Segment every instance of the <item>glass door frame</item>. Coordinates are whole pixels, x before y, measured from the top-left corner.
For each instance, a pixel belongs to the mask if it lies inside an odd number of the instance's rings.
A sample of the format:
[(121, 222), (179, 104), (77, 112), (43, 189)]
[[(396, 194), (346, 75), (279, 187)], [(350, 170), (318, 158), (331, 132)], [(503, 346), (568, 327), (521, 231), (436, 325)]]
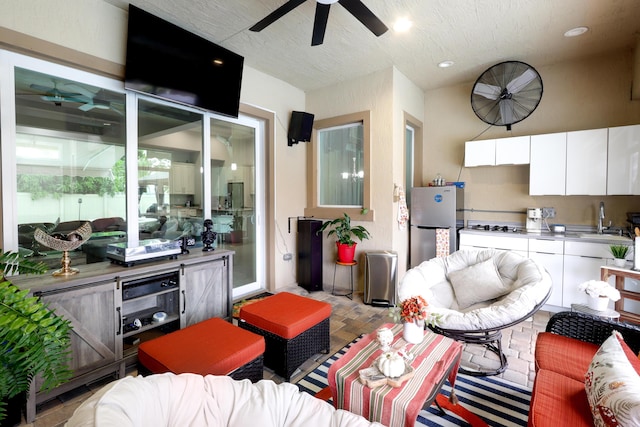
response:
[(82, 83), (125, 94), (123, 83), (113, 79), (51, 62), (0, 49), (0, 142), (0, 146), (2, 194), (2, 204), (1, 208), (2, 218), (2, 247), (4, 251), (17, 251), (19, 246), (17, 229), (18, 219), (18, 211), (16, 202), (17, 192), (17, 176), (16, 137), (17, 128), (16, 117), (15, 67), (36, 71), (41, 73), (59, 76)]
[[(248, 294), (266, 290), (266, 276), (267, 272), (266, 265), (266, 229), (265, 225), (266, 207), (266, 158), (265, 121), (240, 113), (237, 119), (210, 113), (210, 118), (252, 128), (254, 136), (255, 202), (255, 253), (256, 282), (249, 283), (242, 286), (233, 288), (233, 298), (237, 299)], [(205, 134), (205, 147), (207, 151), (203, 151), (203, 158), (210, 158), (210, 129)], [(205, 187), (211, 195), (211, 168), (207, 176), (205, 167)], [(211, 203), (210, 197), (206, 202)], [(211, 121), (207, 120), (209, 126)], [(212, 207), (209, 206), (209, 213)]]

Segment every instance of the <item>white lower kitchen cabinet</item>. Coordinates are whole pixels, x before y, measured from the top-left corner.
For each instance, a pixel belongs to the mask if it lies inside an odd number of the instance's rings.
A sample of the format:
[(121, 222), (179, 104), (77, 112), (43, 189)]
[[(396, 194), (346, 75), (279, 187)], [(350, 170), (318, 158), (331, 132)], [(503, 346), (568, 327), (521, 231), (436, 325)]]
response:
[(464, 234), (460, 233), (460, 249), (466, 248), (479, 250), (484, 249), (494, 249), (509, 250), (520, 254), (526, 257), (528, 256), (528, 238), (524, 237), (513, 237), (479, 234)]
[[(609, 263), (612, 259), (609, 249), (610, 244), (558, 239), (550, 237), (546, 238), (529, 234), (524, 237), (507, 236), (496, 233), (460, 233), (460, 249), (468, 249), (479, 250), (491, 248), (512, 251), (535, 260), (541, 264), (549, 273), (553, 283), (552, 293), (546, 303), (548, 309), (559, 308), (570, 309), (572, 304), (587, 304), (586, 294), (578, 290), (578, 285), (589, 280), (600, 280), (600, 267)], [(614, 278), (608, 281), (614, 286)], [(609, 308), (613, 308), (612, 301)]]
[[(564, 267), (563, 280), (563, 306), (569, 308), (573, 303), (586, 304), (588, 296), (583, 292), (578, 290), (579, 284), (591, 280), (600, 280), (600, 267), (607, 264), (612, 257), (609, 252), (609, 244), (567, 241), (565, 245)], [(614, 278), (609, 279), (610, 285), (615, 285)], [(610, 302), (609, 308), (613, 309), (614, 303)]]
[(552, 280), (552, 292), (546, 304), (561, 307), (563, 306), (563, 285), (564, 263), (564, 241), (560, 240), (542, 239), (529, 239), (529, 258), (534, 260), (546, 269)]

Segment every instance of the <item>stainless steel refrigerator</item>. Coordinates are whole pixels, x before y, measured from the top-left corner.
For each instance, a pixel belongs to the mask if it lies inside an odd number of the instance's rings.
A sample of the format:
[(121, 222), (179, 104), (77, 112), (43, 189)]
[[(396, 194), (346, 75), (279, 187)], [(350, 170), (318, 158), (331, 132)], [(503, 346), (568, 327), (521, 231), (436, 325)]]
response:
[(464, 227), (464, 190), (455, 186), (443, 186), (441, 187), (415, 187), (411, 189), (410, 222), (410, 267), (414, 267), (426, 260), (436, 257), (436, 229), (449, 229), (449, 254), (457, 250), (458, 240), (458, 230)]

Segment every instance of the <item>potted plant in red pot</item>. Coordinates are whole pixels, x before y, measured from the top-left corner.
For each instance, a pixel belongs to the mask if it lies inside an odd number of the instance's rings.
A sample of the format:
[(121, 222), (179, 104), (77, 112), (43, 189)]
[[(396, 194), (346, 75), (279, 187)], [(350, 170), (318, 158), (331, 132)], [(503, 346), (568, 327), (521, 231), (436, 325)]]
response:
[(338, 261), (345, 263), (353, 262), (354, 258), (355, 250), (357, 244), (353, 239), (354, 237), (359, 239), (361, 241), (371, 237), (369, 232), (362, 226), (351, 226), (350, 222), (351, 220), (348, 214), (344, 213), (343, 216), (324, 223), (318, 231), (319, 234), (326, 229), (331, 228), (327, 236), (328, 237), (335, 234), (337, 239)]

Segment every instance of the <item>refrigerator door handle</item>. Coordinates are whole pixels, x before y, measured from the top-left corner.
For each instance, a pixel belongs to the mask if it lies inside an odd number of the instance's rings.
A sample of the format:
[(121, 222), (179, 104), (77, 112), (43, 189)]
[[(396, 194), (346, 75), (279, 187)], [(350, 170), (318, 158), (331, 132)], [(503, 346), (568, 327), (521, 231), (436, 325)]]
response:
[(448, 226), (427, 226), (417, 225), (416, 228), (421, 229), (435, 230), (436, 229), (449, 229), (452, 227)]

